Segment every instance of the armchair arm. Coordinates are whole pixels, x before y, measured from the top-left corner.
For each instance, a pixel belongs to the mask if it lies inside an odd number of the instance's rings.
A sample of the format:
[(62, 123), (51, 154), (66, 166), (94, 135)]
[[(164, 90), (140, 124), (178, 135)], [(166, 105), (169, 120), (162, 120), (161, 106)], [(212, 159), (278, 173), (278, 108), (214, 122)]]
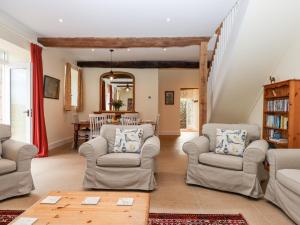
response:
[(268, 151), (267, 157), (270, 167), (270, 176), (275, 177), (276, 175), (277, 170), (284, 169), (300, 169), (300, 149), (273, 149)]
[(258, 164), (264, 161), (268, 150), (268, 143), (264, 140), (256, 140), (249, 144), (247, 148), (245, 150), (243, 156), (243, 168), (244, 172), (253, 174), (257, 174), (258, 166)]
[(158, 155), (160, 151), (160, 141), (158, 137), (156, 136), (152, 136), (146, 140), (141, 149), (141, 167), (146, 169), (153, 168), (154, 168), (154, 157)]
[(188, 155), (189, 163), (193, 164), (197, 164), (198, 162), (198, 158), (201, 153), (209, 152), (209, 140), (207, 137), (203, 136), (198, 136), (200, 137), (196, 137), (191, 140), (184, 143), (183, 147), (183, 151)]
[(3, 154), (3, 158), (11, 160), (16, 162), (17, 170), (19, 172), (29, 171), (31, 167), (31, 162), (32, 158), (34, 158), (38, 152), (37, 147), (33, 145), (9, 139), (9, 140), (3, 142), (2, 144), (3, 150), (2, 148)]
[(98, 137), (82, 144), (79, 148), (79, 154), (87, 159), (87, 167), (95, 166), (97, 158), (103, 155), (107, 154), (107, 143), (106, 139), (101, 136)]

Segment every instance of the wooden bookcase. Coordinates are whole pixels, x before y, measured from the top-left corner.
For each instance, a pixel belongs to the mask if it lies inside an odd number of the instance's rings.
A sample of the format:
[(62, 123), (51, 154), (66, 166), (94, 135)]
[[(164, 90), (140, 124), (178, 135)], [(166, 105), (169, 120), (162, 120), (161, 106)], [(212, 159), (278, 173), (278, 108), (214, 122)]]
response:
[(278, 148), (300, 148), (300, 80), (289, 80), (266, 85), (264, 87), (264, 94), (263, 117), (263, 138), (268, 141), (271, 147)]

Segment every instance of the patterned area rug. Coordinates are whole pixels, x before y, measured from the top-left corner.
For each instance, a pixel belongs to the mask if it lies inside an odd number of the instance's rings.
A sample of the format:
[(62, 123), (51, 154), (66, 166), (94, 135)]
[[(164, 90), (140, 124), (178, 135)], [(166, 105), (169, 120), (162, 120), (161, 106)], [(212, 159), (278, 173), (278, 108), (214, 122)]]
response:
[[(246, 221), (241, 214), (169, 214), (153, 213), (149, 213), (149, 220), (148, 225), (248, 225)], [(0, 225), (7, 225), (15, 218), (23, 212), (22, 210), (0, 210)]]
[(6, 225), (8, 224), (13, 220), (19, 215), (25, 211), (21, 210), (0, 210), (0, 225)]
[(171, 214), (151, 213), (149, 216), (149, 221), (148, 225), (248, 225), (248, 224), (241, 214)]

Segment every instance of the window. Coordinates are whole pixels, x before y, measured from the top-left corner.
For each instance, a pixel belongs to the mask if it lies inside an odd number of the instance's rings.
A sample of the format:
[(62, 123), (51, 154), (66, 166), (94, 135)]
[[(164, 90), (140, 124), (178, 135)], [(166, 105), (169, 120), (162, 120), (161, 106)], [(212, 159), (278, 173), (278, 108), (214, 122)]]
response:
[(65, 84), (64, 107), (65, 111), (68, 111), (75, 110), (79, 112), (83, 110), (82, 105), (82, 70), (73, 66), (69, 63), (67, 63), (65, 69)]
[(78, 70), (71, 68), (71, 106), (73, 107), (77, 107), (78, 103)]

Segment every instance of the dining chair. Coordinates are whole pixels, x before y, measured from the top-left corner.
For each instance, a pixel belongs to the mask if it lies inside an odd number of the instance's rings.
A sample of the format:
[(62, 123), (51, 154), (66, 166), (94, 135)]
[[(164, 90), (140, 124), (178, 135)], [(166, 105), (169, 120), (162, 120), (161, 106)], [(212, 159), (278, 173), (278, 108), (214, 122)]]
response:
[(100, 114), (89, 114), (90, 126), (90, 138), (88, 139), (93, 139), (100, 135), (100, 130), (102, 125), (106, 123), (107, 117), (106, 115)]
[(115, 113), (103, 113), (101, 114), (106, 116), (106, 121), (104, 122), (108, 123), (111, 123), (114, 117), (115, 117)]
[(139, 114), (137, 113), (124, 113), (126, 114), (122, 114), (121, 117), (121, 124), (126, 126), (127, 125), (138, 125), (139, 121)]
[[(81, 128), (78, 130), (77, 139), (79, 141), (83, 140), (84, 141), (88, 141), (90, 136), (90, 129), (86, 128)], [(73, 114), (72, 119), (72, 123), (75, 124), (80, 122), (78, 114), (76, 113), (77, 114)], [(73, 139), (73, 148), (75, 147), (75, 143)]]

